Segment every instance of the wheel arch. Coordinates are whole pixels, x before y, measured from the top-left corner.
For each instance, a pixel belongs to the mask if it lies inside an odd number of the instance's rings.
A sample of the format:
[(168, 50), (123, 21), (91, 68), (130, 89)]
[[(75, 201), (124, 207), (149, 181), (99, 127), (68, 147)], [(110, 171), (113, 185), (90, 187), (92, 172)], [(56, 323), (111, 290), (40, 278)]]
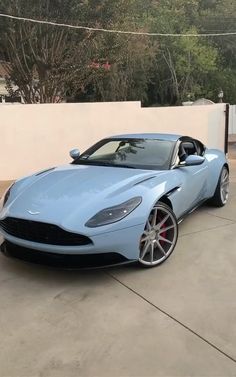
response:
[(173, 211), (173, 206), (171, 201), (168, 196), (169, 195), (163, 195), (162, 197), (157, 200), (156, 204), (159, 202), (161, 202), (165, 204), (171, 208)]
[(225, 167), (226, 167), (229, 173), (230, 170), (229, 167), (229, 165), (230, 164), (226, 163), (222, 166)]

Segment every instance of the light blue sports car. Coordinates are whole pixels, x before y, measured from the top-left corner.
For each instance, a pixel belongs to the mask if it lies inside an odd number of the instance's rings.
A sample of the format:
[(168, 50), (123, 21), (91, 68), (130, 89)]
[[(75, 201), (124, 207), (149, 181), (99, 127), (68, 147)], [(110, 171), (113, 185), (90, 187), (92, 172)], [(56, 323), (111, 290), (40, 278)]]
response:
[(208, 149), (199, 141), (190, 137), (167, 134), (134, 134), (110, 137), (102, 140), (80, 155), (79, 150), (73, 150), (70, 154), (74, 161), (70, 164), (43, 171), (17, 181), (7, 190), (0, 203), (0, 232), (4, 239), (0, 249), (6, 254), (35, 262), (46, 262), (63, 267), (94, 267), (138, 261), (142, 265), (148, 267), (157, 266), (166, 260), (174, 250), (178, 237), (178, 225), (182, 219), (205, 201), (210, 200), (213, 205), (220, 207), (226, 204), (229, 191), (229, 167), (224, 153), (218, 150)]

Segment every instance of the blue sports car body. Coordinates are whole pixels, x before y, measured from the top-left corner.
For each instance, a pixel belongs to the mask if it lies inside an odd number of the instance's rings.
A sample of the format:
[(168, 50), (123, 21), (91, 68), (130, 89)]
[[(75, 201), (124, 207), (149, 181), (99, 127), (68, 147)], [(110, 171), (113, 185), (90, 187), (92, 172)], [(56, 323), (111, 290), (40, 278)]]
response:
[(4, 240), (1, 249), (4, 253), (9, 253), (17, 257), (30, 257), (32, 261), (37, 261), (38, 257), (51, 256), (59, 260), (69, 258), (71, 262), (70, 266), (77, 262), (81, 267), (101, 266), (127, 262), (138, 261), (144, 266), (153, 267), (165, 261), (173, 251), (177, 241), (179, 222), (202, 203), (209, 199), (217, 206), (224, 206), (228, 198), (229, 184), (229, 167), (224, 153), (218, 150), (208, 149), (199, 141), (190, 137), (167, 134), (136, 134), (115, 136), (100, 141), (81, 155), (72, 150), (73, 162), (67, 165), (49, 169), (18, 180), (10, 187), (0, 201), (0, 231)]

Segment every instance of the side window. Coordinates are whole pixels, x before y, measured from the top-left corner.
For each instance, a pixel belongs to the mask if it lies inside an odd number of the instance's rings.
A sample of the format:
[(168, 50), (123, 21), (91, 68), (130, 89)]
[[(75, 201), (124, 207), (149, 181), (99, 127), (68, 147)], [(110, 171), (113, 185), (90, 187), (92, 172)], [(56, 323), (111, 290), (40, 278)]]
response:
[(206, 147), (199, 141), (197, 140), (195, 140), (195, 144), (197, 149), (197, 153), (199, 156), (203, 156), (205, 152)]
[(183, 145), (185, 151), (188, 156), (190, 155), (194, 155), (198, 154), (197, 151), (195, 144), (193, 141), (187, 141), (189, 142), (184, 142)]
[(206, 148), (200, 141), (195, 139), (189, 138), (184, 137), (179, 147), (177, 162), (178, 163), (184, 162), (189, 155), (195, 155), (204, 156), (204, 155)]
[(190, 140), (192, 141), (184, 141), (180, 144), (179, 151), (178, 155), (180, 162), (184, 162), (186, 158), (190, 155), (197, 155), (198, 153), (196, 146), (194, 141)]

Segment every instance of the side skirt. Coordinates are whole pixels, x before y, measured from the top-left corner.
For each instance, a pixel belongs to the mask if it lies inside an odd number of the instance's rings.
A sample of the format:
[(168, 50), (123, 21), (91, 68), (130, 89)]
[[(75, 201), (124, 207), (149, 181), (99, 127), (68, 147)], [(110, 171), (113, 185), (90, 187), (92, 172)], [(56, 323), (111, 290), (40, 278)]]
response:
[(192, 213), (201, 206), (208, 200), (210, 199), (204, 199), (195, 206), (191, 208), (191, 209), (184, 212), (177, 220), (178, 220), (178, 224), (182, 223), (185, 219), (186, 217)]

